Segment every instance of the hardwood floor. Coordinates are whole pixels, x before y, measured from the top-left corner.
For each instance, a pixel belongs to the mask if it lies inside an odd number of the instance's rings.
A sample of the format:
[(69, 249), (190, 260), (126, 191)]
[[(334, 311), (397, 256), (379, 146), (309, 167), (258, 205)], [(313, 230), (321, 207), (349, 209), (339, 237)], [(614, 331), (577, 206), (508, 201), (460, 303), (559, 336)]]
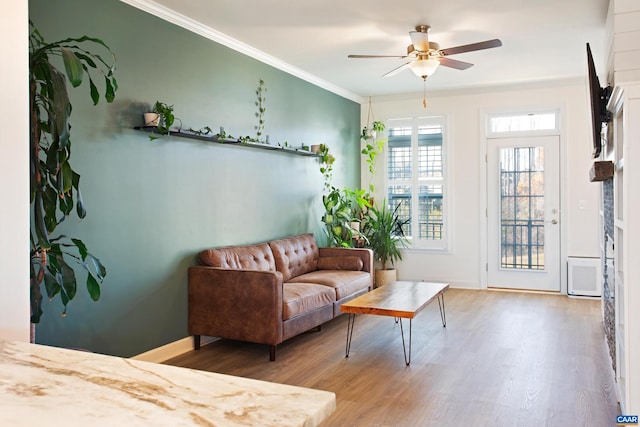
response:
[(325, 324), (320, 332), (308, 332), (279, 345), (276, 362), (268, 362), (268, 346), (221, 340), (165, 362), (174, 365), (336, 392), (337, 410), (321, 426), (506, 426), (591, 426), (596, 427), (613, 426), (618, 413), (610, 362), (605, 346), (600, 301), (568, 298), (564, 296), (524, 293), (450, 289), (445, 293), (447, 327), (443, 329), (437, 304), (432, 303), (413, 320), (413, 352), (410, 366), (405, 366), (399, 327), (392, 318), (362, 315), (357, 317), (349, 359), (344, 358), (348, 317), (344, 315)]

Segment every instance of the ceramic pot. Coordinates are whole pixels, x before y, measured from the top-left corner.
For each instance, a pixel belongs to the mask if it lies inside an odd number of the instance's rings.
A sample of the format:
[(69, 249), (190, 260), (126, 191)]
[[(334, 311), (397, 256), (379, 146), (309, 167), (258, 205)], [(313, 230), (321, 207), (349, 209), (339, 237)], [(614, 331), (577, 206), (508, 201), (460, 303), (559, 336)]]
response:
[(374, 287), (377, 288), (393, 282), (397, 281), (397, 269), (388, 269), (384, 270), (380, 269), (376, 269), (374, 279)]
[(159, 114), (155, 113), (144, 113), (144, 126), (158, 126)]

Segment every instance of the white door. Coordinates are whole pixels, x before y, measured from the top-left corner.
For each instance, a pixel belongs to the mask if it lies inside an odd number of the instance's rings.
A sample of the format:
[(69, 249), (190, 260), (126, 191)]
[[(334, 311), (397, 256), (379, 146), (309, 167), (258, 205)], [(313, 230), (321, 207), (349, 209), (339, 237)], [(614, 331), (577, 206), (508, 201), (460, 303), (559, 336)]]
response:
[(559, 136), (537, 136), (531, 137), (488, 139), (487, 173), (488, 177), (488, 279), (488, 287), (550, 291), (560, 291), (560, 232), (559, 165)]

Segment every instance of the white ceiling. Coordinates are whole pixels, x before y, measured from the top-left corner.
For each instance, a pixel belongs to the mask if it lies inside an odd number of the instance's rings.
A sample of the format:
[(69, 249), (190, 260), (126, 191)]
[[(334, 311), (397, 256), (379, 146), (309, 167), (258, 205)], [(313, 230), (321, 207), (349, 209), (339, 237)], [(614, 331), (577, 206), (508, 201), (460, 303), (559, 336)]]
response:
[(361, 97), (422, 92), (422, 81), (408, 69), (393, 77), (383, 78), (383, 74), (403, 63), (401, 59), (348, 59), (347, 54), (367, 54), (400, 55), (405, 53), (410, 41), (408, 33), (418, 24), (431, 25), (430, 39), (445, 48), (498, 38), (504, 43), (502, 47), (456, 55), (452, 58), (476, 64), (466, 71), (440, 67), (427, 81), (427, 91), (447, 90), (560, 79), (584, 78), (586, 74), (586, 54), (585, 43), (589, 42), (597, 62), (604, 63), (603, 50), (608, 0), (402, 0), (398, 1), (378, 0), (270, 0), (154, 0), (122, 0), (128, 3), (149, 3), (169, 13), (176, 12), (180, 19), (189, 18), (199, 25), (210, 28), (257, 50), (257, 58), (263, 53), (333, 86)]

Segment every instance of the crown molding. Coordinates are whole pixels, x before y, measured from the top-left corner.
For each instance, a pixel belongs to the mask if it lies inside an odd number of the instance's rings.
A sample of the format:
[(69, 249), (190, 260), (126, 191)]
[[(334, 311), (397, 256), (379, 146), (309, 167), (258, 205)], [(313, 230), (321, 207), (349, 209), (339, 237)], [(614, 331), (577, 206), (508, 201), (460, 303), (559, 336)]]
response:
[(364, 103), (364, 98), (320, 78), (248, 45), (225, 34), (153, 1), (149, 0), (120, 0), (120, 1), (194, 33), (227, 47), (310, 83), (321, 88), (360, 104)]

